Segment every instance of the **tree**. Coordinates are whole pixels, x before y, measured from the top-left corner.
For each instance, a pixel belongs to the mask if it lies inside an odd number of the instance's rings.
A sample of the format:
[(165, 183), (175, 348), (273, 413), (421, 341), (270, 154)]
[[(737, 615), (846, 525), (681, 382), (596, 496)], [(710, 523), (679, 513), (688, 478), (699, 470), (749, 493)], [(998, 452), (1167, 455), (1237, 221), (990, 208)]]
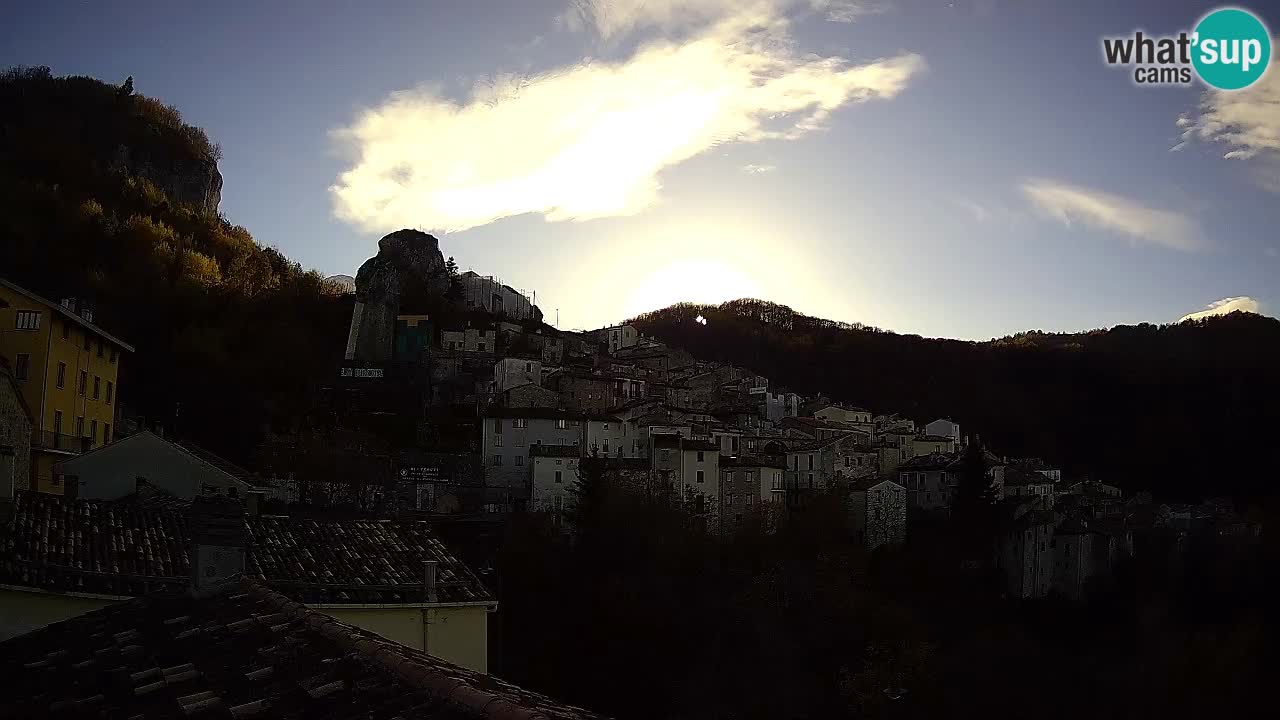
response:
[(128, 76), (126, 80), (121, 87), (119, 93), (121, 97), (129, 97), (133, 95), (134, 91), (134, 84), (132, 76)]
[(445, 294), (445, 299), (451, 302), (457, 302), (463, 299), (464, 291), (459, 275), (457, 263), (451, 255), (447, 260), (445, 265), (445, 269), (449, 282), (448, 288)]
[(960, 550), (964, 553), (966, 561), (982, 563), (989, 559), (990, 551), (997, 533), (995, 508), (996, 494), (993, 478), (989, 475), (985, 449), (974, 439), (967, 444), (959, 468), (960, 479), (956, 498), (953, 504), (953, 514), (960, 537)]

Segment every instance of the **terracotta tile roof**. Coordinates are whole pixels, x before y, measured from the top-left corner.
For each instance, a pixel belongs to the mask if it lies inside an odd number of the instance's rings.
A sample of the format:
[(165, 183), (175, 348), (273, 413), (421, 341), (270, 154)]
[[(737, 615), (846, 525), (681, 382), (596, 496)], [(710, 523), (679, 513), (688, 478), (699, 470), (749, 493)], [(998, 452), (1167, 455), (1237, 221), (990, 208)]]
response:
[[(130, 503), (74, 500), (28, 491), (17, 492), (13, 522), (0, 528), (0, 583), (56, 590), (124, 596), (144, 595), (162, 588), (182, 588), (190, 584), (189, 525), (184, 512), (167, 509), (146, 509)], [(328, 520), (265, 516), (246, 519), (246, 573), (302, 601), (319, 604), (424, 602), (424, 562), (436, 561), (438, 602), (493, 602), (493, 598), (478, 578), (449, 551), (430, 530), (426, 521)]]
[(249, 542), (246, 563), (246, 573), (312, 603), (423, 602), (422, 587), (425, 561), (436, 561), (439, 602), (481, 602), (494, 600), (480, 581), (437, 539), (424, 521), (361, 520), (334, 521), (265, 516), (245, 519)]
[(309, 609), (249, 580), (240, 580), (204, 597), (176, 594), (131, 600), (61, 622), (0, 644), (0, 668), (10, 688), (0, 700), (0, 717), (89, 717), (149, 719), (183, 717), (248, 719), (325, 718), (331, 720), (394, 718), (405, 720), (593, 720), (597, 715), (386, 640)]

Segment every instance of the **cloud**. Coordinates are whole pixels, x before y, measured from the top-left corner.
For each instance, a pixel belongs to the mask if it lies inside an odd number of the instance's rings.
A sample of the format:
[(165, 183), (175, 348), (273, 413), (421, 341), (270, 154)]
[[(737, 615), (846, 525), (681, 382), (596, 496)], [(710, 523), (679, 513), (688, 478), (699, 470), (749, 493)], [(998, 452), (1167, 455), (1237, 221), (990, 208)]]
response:
[[(1256, 160), (1271, 167), (1280, 160), (1280, 72), (1272, 68), (1255, 84), (1245, 89), (1234, 91), (1210, 90), (1202, 93), (1197, 111), (1179, 116), (1177, 124), (1182, 130), (1182, 140), (1177, 147), (1193, 142), (1221, 143), (1225, 148), (1223, 158), (1235, 160)], [(1265, 168), (1254, 173), (1260, 185), (1275, 192), (1280, 192), (1280, 182), (1276, 182), (1274, 172)]]
[(978, 223), (984, 223), (990, 220), (992, 216), (992, 212), (983, 204), (967, 199), (962, 198), (953, 200), (956, 205), (967, 213)]
[(776, 166), (769, 164), (756, 164), (748, 164), (742, 167), (743, 171), (748, 174), (763, 174), (771, 172), (775, 170)]
[[(832, 112), (846, 105), (898, 96), (925, 66), (920, 55), (905, 53), (858, 64), (840, 57), (821, 57), (795, 52), (785, 19), (765, 5), (718, 21), (683, 41), (657, 40), (641, 47), (628, 59), (616, 62), (591, 61), (532, 76), (501, 76), (476, 85), (465, 100), (456, 101), (429, 87), (396, 92), (379, 105), (362, 111), (351, 125), (334, 131), (335, 138), (352, 154), (353, 162), (330, 189), (336, 216), (369, 232), (408, 227), (454, 232), (523, 213), (540, 213), (553, 222), (638, 214), (659, 200), (661, 171), (723, 144), (795, 139), (823, 127)], [(651, 0), (643, 5), (662, 14), (690, 4)], [(634, 26), (637, 21), (625, 13), (606, 27)]]
[(888, 8), (884, 3), (864, 0), (571, 0), (568, 9), (558, 17), (559, 24), (572, 31), (591, 31), (605, 41), (642, 29), (655, 28), (669, 31), (699, 27), (733, 17), (751, 17), (757, 22), (771, 23), (789, 12), (806, 11), (817, 13), (830, 22), (851, 23), (865, 16), (883, 13)]
[(1184, 315), (1179, 321), (1197, 320), (1216, 315), (1224, 315), (1237, 311), (1259, 313), (1259, 304), (1255, 299), (1245, 296), (1225, 298), (1211, 303), (1202, 310)]
[(1022, 184), (1022, 191), (1039, 210), (1067, 225), (1077, 221), (1095, 228), (1127, 236), (1133, 241), (1153, 244), (1168, 248), (1190, 252), (1202, 249), (1203, 243), (1196, 223), (1184, 215), (1177, 212), (1148, 208), (1123, 197), (1083, 187), (1046, 179), (1032, 179)]

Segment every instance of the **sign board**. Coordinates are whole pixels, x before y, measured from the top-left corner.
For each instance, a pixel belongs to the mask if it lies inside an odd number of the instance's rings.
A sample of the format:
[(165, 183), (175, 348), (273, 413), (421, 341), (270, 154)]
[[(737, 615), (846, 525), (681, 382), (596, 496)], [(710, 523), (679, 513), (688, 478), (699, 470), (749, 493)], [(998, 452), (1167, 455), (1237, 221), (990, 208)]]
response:
[(427, 483), (448, 482), (446, 475), (439, 467), (433, 466), (407, 466), (401, 468), (399, 472), (399, 479), (403, 481), (417, 483)]
[(384, 378), (384, 370), (381, 368), (357, 368), (345, 367), (340, 369), (340, 377), (347, 378), (356, 378), (379, 379)]

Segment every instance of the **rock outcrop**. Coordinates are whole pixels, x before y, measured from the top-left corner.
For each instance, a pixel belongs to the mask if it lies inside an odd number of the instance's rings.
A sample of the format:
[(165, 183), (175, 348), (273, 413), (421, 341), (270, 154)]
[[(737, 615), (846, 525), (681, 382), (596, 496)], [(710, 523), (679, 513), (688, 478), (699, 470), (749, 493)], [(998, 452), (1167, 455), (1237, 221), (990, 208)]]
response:
[(218, 215), (223, 179), (213, 158), (201, 159), (189, 159), (173, 162), (155, 162), (134, 152), (127, 145), (118, 145), (111, 165), (148, 180), (163, 192), (173, 202), (198, 208), (209, 215)]
[(431, 296), (442, 296), (448, 288), (449, 280), (438, 241), (435, 237), (419, 231), (405, 229), (387, 235), (379, 241), (379, 252), (360, 267), (355, 279), (356, 299), (346, 354), (348, 359), (376, 362), (385, 361), (391, 357), (396, 318), (405, 302), (415, 303)]

